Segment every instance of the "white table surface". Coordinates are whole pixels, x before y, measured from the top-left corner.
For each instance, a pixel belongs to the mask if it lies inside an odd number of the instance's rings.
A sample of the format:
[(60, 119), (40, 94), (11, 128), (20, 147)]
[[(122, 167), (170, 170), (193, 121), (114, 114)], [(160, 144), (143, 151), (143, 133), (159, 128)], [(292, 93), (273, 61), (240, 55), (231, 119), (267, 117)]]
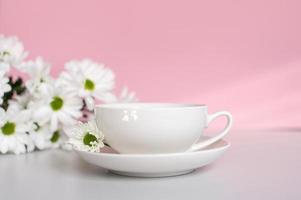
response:
[(113, 199), (134, 200), (149, 199), (153, 200), (166, 199), (249, 199), (301, 199), (301, 129), (282, 130), (276, 129), (267, 131), (234, 131), (227, 139), (233, 144), (227, 153), (220, 159), (211, 165), (197, 170), (190, 174), (181, 176), (164, 178), (136, 178), (126, 177), (110, 174), (105, 170), (85, 163), (74, 153), (61, 150), (42, 151), (20, 156), (10, 155), (0, 155), (0, 200), (6, 200), (29, 199), (33, 200), (64, 199), (80, 200), (106, 199)]

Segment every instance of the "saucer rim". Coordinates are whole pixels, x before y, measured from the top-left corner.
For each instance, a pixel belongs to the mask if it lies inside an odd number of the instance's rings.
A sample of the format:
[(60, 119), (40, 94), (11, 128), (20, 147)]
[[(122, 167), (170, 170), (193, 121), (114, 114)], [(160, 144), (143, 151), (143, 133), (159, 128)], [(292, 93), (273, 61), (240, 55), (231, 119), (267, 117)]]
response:
[(228, 149), (231, 145), (232, 144), (224, 139), (220, 140), (226, 143), (223, 146), (210, 149), (203, 149), (195, 151), (189, 152), (185, 152), (169, 153), (151, 154), (130, 154), (112, 153), (95, 152), (91, 152), (75, 149), (72, 150), (78, 153), (83, 153), (96, 156), (119, 157), (123, 156), (138, 157), (168, 157), (173, 156), (188, 155), (192, 155), (197, 154), (206, 153), (224, 150)]

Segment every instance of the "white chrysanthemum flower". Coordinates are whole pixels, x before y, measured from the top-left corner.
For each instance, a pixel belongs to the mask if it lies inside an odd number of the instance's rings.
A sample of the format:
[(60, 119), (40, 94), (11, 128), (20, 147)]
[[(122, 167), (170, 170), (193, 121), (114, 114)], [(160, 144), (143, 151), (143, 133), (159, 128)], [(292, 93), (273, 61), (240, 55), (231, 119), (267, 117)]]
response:
[(27, 123), (30, 117), (30, 113), (26, 110), (21, 110), (16, 103), (11, 102), (6, 112), (0, 107), (0, 152), (5, 153), (12, 152), (16, 154), (24, 153), (27, 151), (31, 151), (35, 148), (33, 144), (27, 133), (29, 131), (29, 127)]
[(40, 125), (36, 122), (31, 122), (32, 124), (30, 132), (29, 130), (29, 135), (37, 149), (41, 150), (51, 148), (55, 148), (59, 147), (62, 142), (62, 133), (60, 130), (52, 131), (51, 131), (49, 123), (45, 124), (42, 126)]
[(24, 51), (24, 48), (22, 42), (19, 41), (17, 37), (5, 37), (4, 35), (0, 35), (0, 62), (4, 63), (10, 66), (15, 66), (15, 67), (19, 65), (27, 55), (28, 53)]
[(27, 73), (30, 77), (30, 78), (26, 83), (26, 87), (30, 92), (31, 94), (35, 94), (39, 89), (39, 88), (41, 85), (46, 83), (47, 84), (52, 83), (53, 81), (50, 75), (50, 64), (46, 62), (40, 57), (39, 57), (35, 59), (37, 60), (25, 62), (21, 64), (19, 68), (23, 71)]
[(90, 121), (86, 123), (80, 123), (71, 129), (69, 129), (67, 133), (70, 138), (68, 142), (69, 143), (74, 147), (72, 148), (83, 151), (95, 152), (99, 152), (100, 148), (104, 147), (104, 142), (103, 144), (104, 136), (99, 130), (96, 125), (95, 121)]
[(77, 95), (85, 100), (86, 105), (89, 110), (93, 110), (94, 104), (95, 99), (102, 100), (100, 101), (107, 102), (113, 98), (113, 94), (111, 92), (114, 87), (114, 82), (115, 76), (113, 72), (109, 69), (104, 67), (104, 65), (97, 63), (87, 59), (80, 61), (71, 61), (66, 63), (65, 67), (66, 71), (61, 74), (59, 79), (61, 83), (67, 91)]
[(25, 92), (24, 91), (21, 95), (17, 95), (13, 98), (15, 98), (16, 104), (17, 102), (19, 106), (24, 109), (28, 109), (28, 105), (31, 101), (32, 100), (32, 96), (26, 89)]
[(67, 126), (74, 125), (79, 117), (83, 114), (80, 111), (83, 106), (82, 100), (80, 98), (65, 92), (64, 88), (58, 87), (57, 84), (53, 85), (49, 85), (45, 84), (40, 88), (41, 93), (40, 94), (39, 99), (33, 102), (29, 105), (33, 110), (33, 121), (38, 121), (42, 126), (48, 122), (50, 122), (50, 130), (55, 131), (63, 126)]
[(11, 90), (11, 86), (8, 84), (9, 80), (5, 75), (5, 72), (0, 70), (0, 104), (4, 103), (3, 102), (3, 99), (2, 98), (4, 94), (5, 93)]
[(46, 125), (41, 126), (37, 123), (36, 122), (32, 122), (31, 130), (29, 131), (29, 135), (33, 142), (36, 147), (40, 150), (41, 150), (52, 147), (51, 146), (51, 139), (53, 134), (52, 133), (50, 130), (50, 128), (49, 124), (44, 124)]
[(49, 147), (53, 148), (57, 148), (63, 146), (61, 145), (65, 145), (64, 144), (67, 139), (67, 138), (64, 133), (62, 129), (58, 129), (58, 130), (53, 131), (55, 132), (51, 132), (51, 139), (50, 137), (51, 146)]

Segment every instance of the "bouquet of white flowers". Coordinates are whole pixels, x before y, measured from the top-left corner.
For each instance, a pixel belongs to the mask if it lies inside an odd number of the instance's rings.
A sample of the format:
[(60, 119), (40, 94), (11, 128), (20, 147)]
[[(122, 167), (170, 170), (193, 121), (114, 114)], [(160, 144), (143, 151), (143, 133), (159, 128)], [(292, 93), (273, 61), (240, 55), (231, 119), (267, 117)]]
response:
[[(7, 153), (13, 153), (17, 154), (30, 152), (36, 149), (42, 149), (59, 147), (65, 141), (66, 135), (64, 134), (67, 129), (73, 126), (79, 121), (86, 122), (91, 118), (93, 109), (96, 102), (108, 103), (119, 102), (131, 102), (137, 100), (134, 93), (128, 91), (126, 87), (122, 90), (121, 95), (117, 96), (113, 93), (115, 82), (115, 75), (111, 70), (103, 65), (88, 59), (77, 61), (73, 60), (66, 63), (64, 71), (56, 79), (50, 76), (50, 65), (40, 57), (33, 60), (25, 60), (28, 54), (24, 49), (23, 44), (15, 37), (6, 37), (0, 34), (0, 152), (4, 154)], [(12, 67), (28, 75), (28, 79), (16, 78), (9, 75), (10, 70)]]

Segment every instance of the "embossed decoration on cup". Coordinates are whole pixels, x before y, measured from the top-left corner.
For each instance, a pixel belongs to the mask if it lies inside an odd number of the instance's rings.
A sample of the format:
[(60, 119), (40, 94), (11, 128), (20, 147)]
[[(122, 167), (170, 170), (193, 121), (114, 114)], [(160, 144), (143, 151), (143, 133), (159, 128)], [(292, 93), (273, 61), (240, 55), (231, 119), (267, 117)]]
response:
[[(174, 153), (199, 150), (217, 141), (226, 135), (229, 131), (232, 125), (232, 117), (230, 113), (226, 111), (218, 112), (210, 115), (208, 114), (206, 105), (188, 104), (153, 103), (131, 103), (121, 104), (117, 103), (115, 104), (107, 104), (97, 105), (95, 109), (96, 122), (99, 129), (104, 133), (106, 142), (114, 149), (120, 153), (131, 154), (149, 154)], [(227, 124), (224, 130), (216, 136), (204, 141), (198, 142), (204, 131), (211, 121), (220, 116), (225, 116), (227, 119)]]

